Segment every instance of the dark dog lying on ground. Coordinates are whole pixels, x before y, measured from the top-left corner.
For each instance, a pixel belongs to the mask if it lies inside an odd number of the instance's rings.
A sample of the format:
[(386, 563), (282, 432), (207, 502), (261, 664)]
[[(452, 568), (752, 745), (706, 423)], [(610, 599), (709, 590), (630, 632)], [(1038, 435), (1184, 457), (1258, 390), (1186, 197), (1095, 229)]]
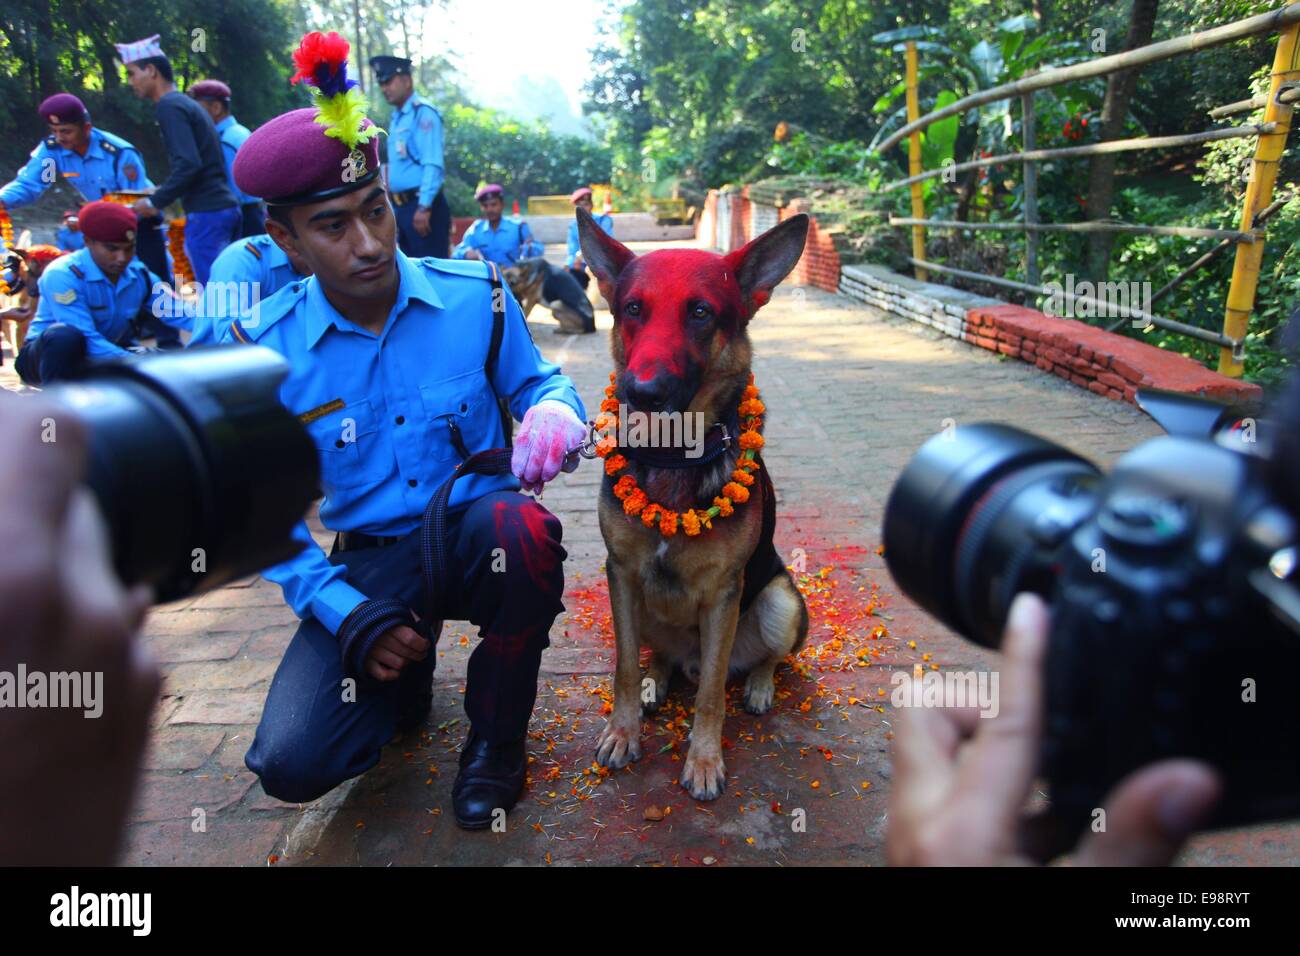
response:
[[(503, 274), (526, 319), (536, 304), (543, 301), (560, 324), (555, 331), (568, 334), (594, 331), (594, 312), (575, 280), (570, 277), (567, 271), (551, 265), (542, 256), (519, 259), (515, 264), (504, 269)], [(565, 294), (564, 285), (572, 285), (567, 297), (575, 303), (571, 305), (557, 297)]]
[[(775, 667), (803, 644), (807, 630), (806, 604), (772, 544), (776, 493), (756, 452), (763, 409), (752, 382), (748, 322), (802, 256), (809, 218), (796, 215), (728, 256), (688, 249), (655, 251), (639, 258), (596, 226), (584, 209), (577, 210), (582, 252), (615, 318), (611, 347), (615, 368), (611, 393), (621, 418), (664, 412), (698, 416), (704, 441), (697, 457), (684, 448), (605, 448), (607, 474), (599, 500), (599, 522), (609, 555), (606, 564), (617, 650), (613, 712), (598, 741), (596, 760), (615, 769), (640, 758), (642, 706), (651, 713), (663, 704), (675, 671), (698, 683), (690, 748), (679, 779), (695, 799), (712, 800), (721, 794), (726, 777), (721, 744), (727, 677), (746, 674), (745, 707), (758, 715), (773, 706)], [(639, 672), (640, 646), (654, 650), (644, 682)]]

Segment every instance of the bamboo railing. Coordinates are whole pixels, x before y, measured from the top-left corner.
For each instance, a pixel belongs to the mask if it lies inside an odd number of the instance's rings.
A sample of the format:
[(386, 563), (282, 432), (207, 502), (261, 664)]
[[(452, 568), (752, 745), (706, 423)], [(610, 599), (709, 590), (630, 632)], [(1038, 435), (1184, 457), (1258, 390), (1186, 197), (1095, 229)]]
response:
[[(1236, 255), (1221, 334), (1132, 308), (1122, 315), (1220, 346), (1219, 372), (1240, 378), (1249, 316), (1253, 308), (1266, 235), (1257, 227), (1281, 205), (1272, 201), (1277, 171), (1290, 128), (1293, 104), (1300, 101), (1300, 1), (1264, 14), (1067, 67), (1043, 69), (1006, 84), (973, 94), (921, 116), (917, 96), (917, 47), (915, 41), (905, 43), (908, 122), (881, 142), (880, 153), (907, 138), (909, 145), (909, 175), (880, 187), (883, 192), (910, 186), (912, 216), (890, 218), (891, 225), (912, 230), (912, 263), (917, 278), (924, 281), (929, 271), (992, 284), (1040, 297), (1055, 293), (1038, 284), (1037, 236), (1049, 232), (1085, 233), (1102, 232), (1220, 239), (1220, 243), (1162, 289), (1161, 296), (1230, 245), (1236, 245)], [(1279, 32), (1269, 93), (1216, 108), (1209, 113), (1214, 120), (1264, 107), (1262, 122), (1173, 136), (1127, 138), (1074, 147), (1036, 149), (1033, 95), (1036, 91), (1133, 68), (1251, 36)], [(1107, 219), (1073, 223), (1038, 223), (1036, 163), (1046, 160), (1200, 144), (1242, 137), (1256, 138), (1254, 161), (1239, 226), (1236, 230), (1126, 224)], [(920, 184), (928, 179), (1018, 161), (1024, 167), (1023, 218), (1018, 222), (974, 222), (926, 219)], [(1014, 98), (1021, 100), (1023, 149), (1019, 152), (983, 158), (926, 171), (922, 168), (920, 132), (935, 122), (996, 101)], [(1026, 233), (1026, 283), (953, 268), (925, 258), (925, 229), (1018, 231)], [(1086, 303), (1103, 304), (1084, 296), (1066, 296)]]

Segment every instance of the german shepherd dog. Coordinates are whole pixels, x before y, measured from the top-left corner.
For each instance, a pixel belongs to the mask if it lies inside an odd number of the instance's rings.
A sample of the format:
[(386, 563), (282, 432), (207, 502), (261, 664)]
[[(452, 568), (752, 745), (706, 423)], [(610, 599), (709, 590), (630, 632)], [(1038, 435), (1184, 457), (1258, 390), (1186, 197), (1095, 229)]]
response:
[(547, 277), (546, 260), (542, 257), (521, 258), (514, 264), (503, 269), (502, 273), (522, 311), (523, 316), (526, 320), (532, 309), (542, 299), (542, 288)]
[[(607, 475), (599, 497), (599, 523), (608, 553), (606, 567), (617, 648), (613, 711), (597, 742), (597, 763), (617, 770), (641, 757), (642, 710), (653, 714), (664, 702), (676, 671), (698, 684), (690, 747), (679, 782), (698, 801), (719, 797), (726, 779), (721, 743), (727, 676), (746, 674), (744, 705), (751, 714), (767, 713), (774, 701), (774, 668), (803, 644), (807, 630), (806, 605), (771, 543), (776, 495), (763, 467), (756, 473), (749, 500), (697, 536), (665, 536), (625, 513)], [(808, 229), (808, 216), (796, 215), (727, 256), (691, 249), (659, 250), (639, 257), (600, 229), (583, 209), (577, 211), (581, 250), (616, 320), (611, 339), (616, 398), (629, 413), (681, 412), (703, 423), (733, 423), (721, 454), (696, 467), (619, 448), (629, 460), (629, 472), (651, 500), (679, 513), (696, 506), (708, 507), (737, 466), (736, 410), (749, 381), (752, 353), (747, 324), (801, 257)], [(644, 682), (639, 671), (640, 647), (653, 649)]]

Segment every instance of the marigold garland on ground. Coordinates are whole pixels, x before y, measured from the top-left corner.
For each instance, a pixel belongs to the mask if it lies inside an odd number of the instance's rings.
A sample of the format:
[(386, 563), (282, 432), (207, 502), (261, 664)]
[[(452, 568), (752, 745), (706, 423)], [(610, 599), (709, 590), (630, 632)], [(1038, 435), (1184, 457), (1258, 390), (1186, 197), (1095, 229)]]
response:
[[(753, 474), (760, 466), (755, 456), (765, 442), (760, 432), (765, 408), (751, 374), (738, 408), (741, 425), (737, 443), (742, 452), (730, 479), (708, 509), (693, 508), (679, 514), (649, 500), (632, 475), (625, 474), (615, 482), (613, 490), (628, 516), (639, 516), (647, 529), (657, 527), (664, 537), (673, 537), (680, 528), (689, 538), (712, 528), (712, 519), (733, 515), (736, 505), (748, 501), (754, 480)], [(606, 474), (612, 478), (628, 467), (627, 457), (617, 453), (618, 443), (616, 435), (605, 435), (596, 444), (595, 451), (604, 461)], [(593, 422), (597, 430), (602, 432), (611, 427), (617, 431), (619, 402), (615, 395), (615, 376), (612, 372), (600, 407), (601, 413)]]

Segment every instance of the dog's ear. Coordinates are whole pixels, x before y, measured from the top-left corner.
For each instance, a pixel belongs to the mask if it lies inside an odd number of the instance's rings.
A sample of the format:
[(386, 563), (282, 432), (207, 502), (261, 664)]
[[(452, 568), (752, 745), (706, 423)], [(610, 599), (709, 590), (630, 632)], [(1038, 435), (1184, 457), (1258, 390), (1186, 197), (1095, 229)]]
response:
[(729, 267), (733, 269), (751, 315), (769, 301), (773, 289), (785, 278), (798, 262), (804, 250), (809, 226), (809, 217), (802, 212), (782, 222), (725, 257)]
[(635, 256), (633, 252), (604, 231), (585, 208), (577, 207), (575, 213), (577, 218), (580, 246), (584, 260), (596, 278), (601, 294), (612, 307), (615, 301), (614, 292), (619, 274)]

